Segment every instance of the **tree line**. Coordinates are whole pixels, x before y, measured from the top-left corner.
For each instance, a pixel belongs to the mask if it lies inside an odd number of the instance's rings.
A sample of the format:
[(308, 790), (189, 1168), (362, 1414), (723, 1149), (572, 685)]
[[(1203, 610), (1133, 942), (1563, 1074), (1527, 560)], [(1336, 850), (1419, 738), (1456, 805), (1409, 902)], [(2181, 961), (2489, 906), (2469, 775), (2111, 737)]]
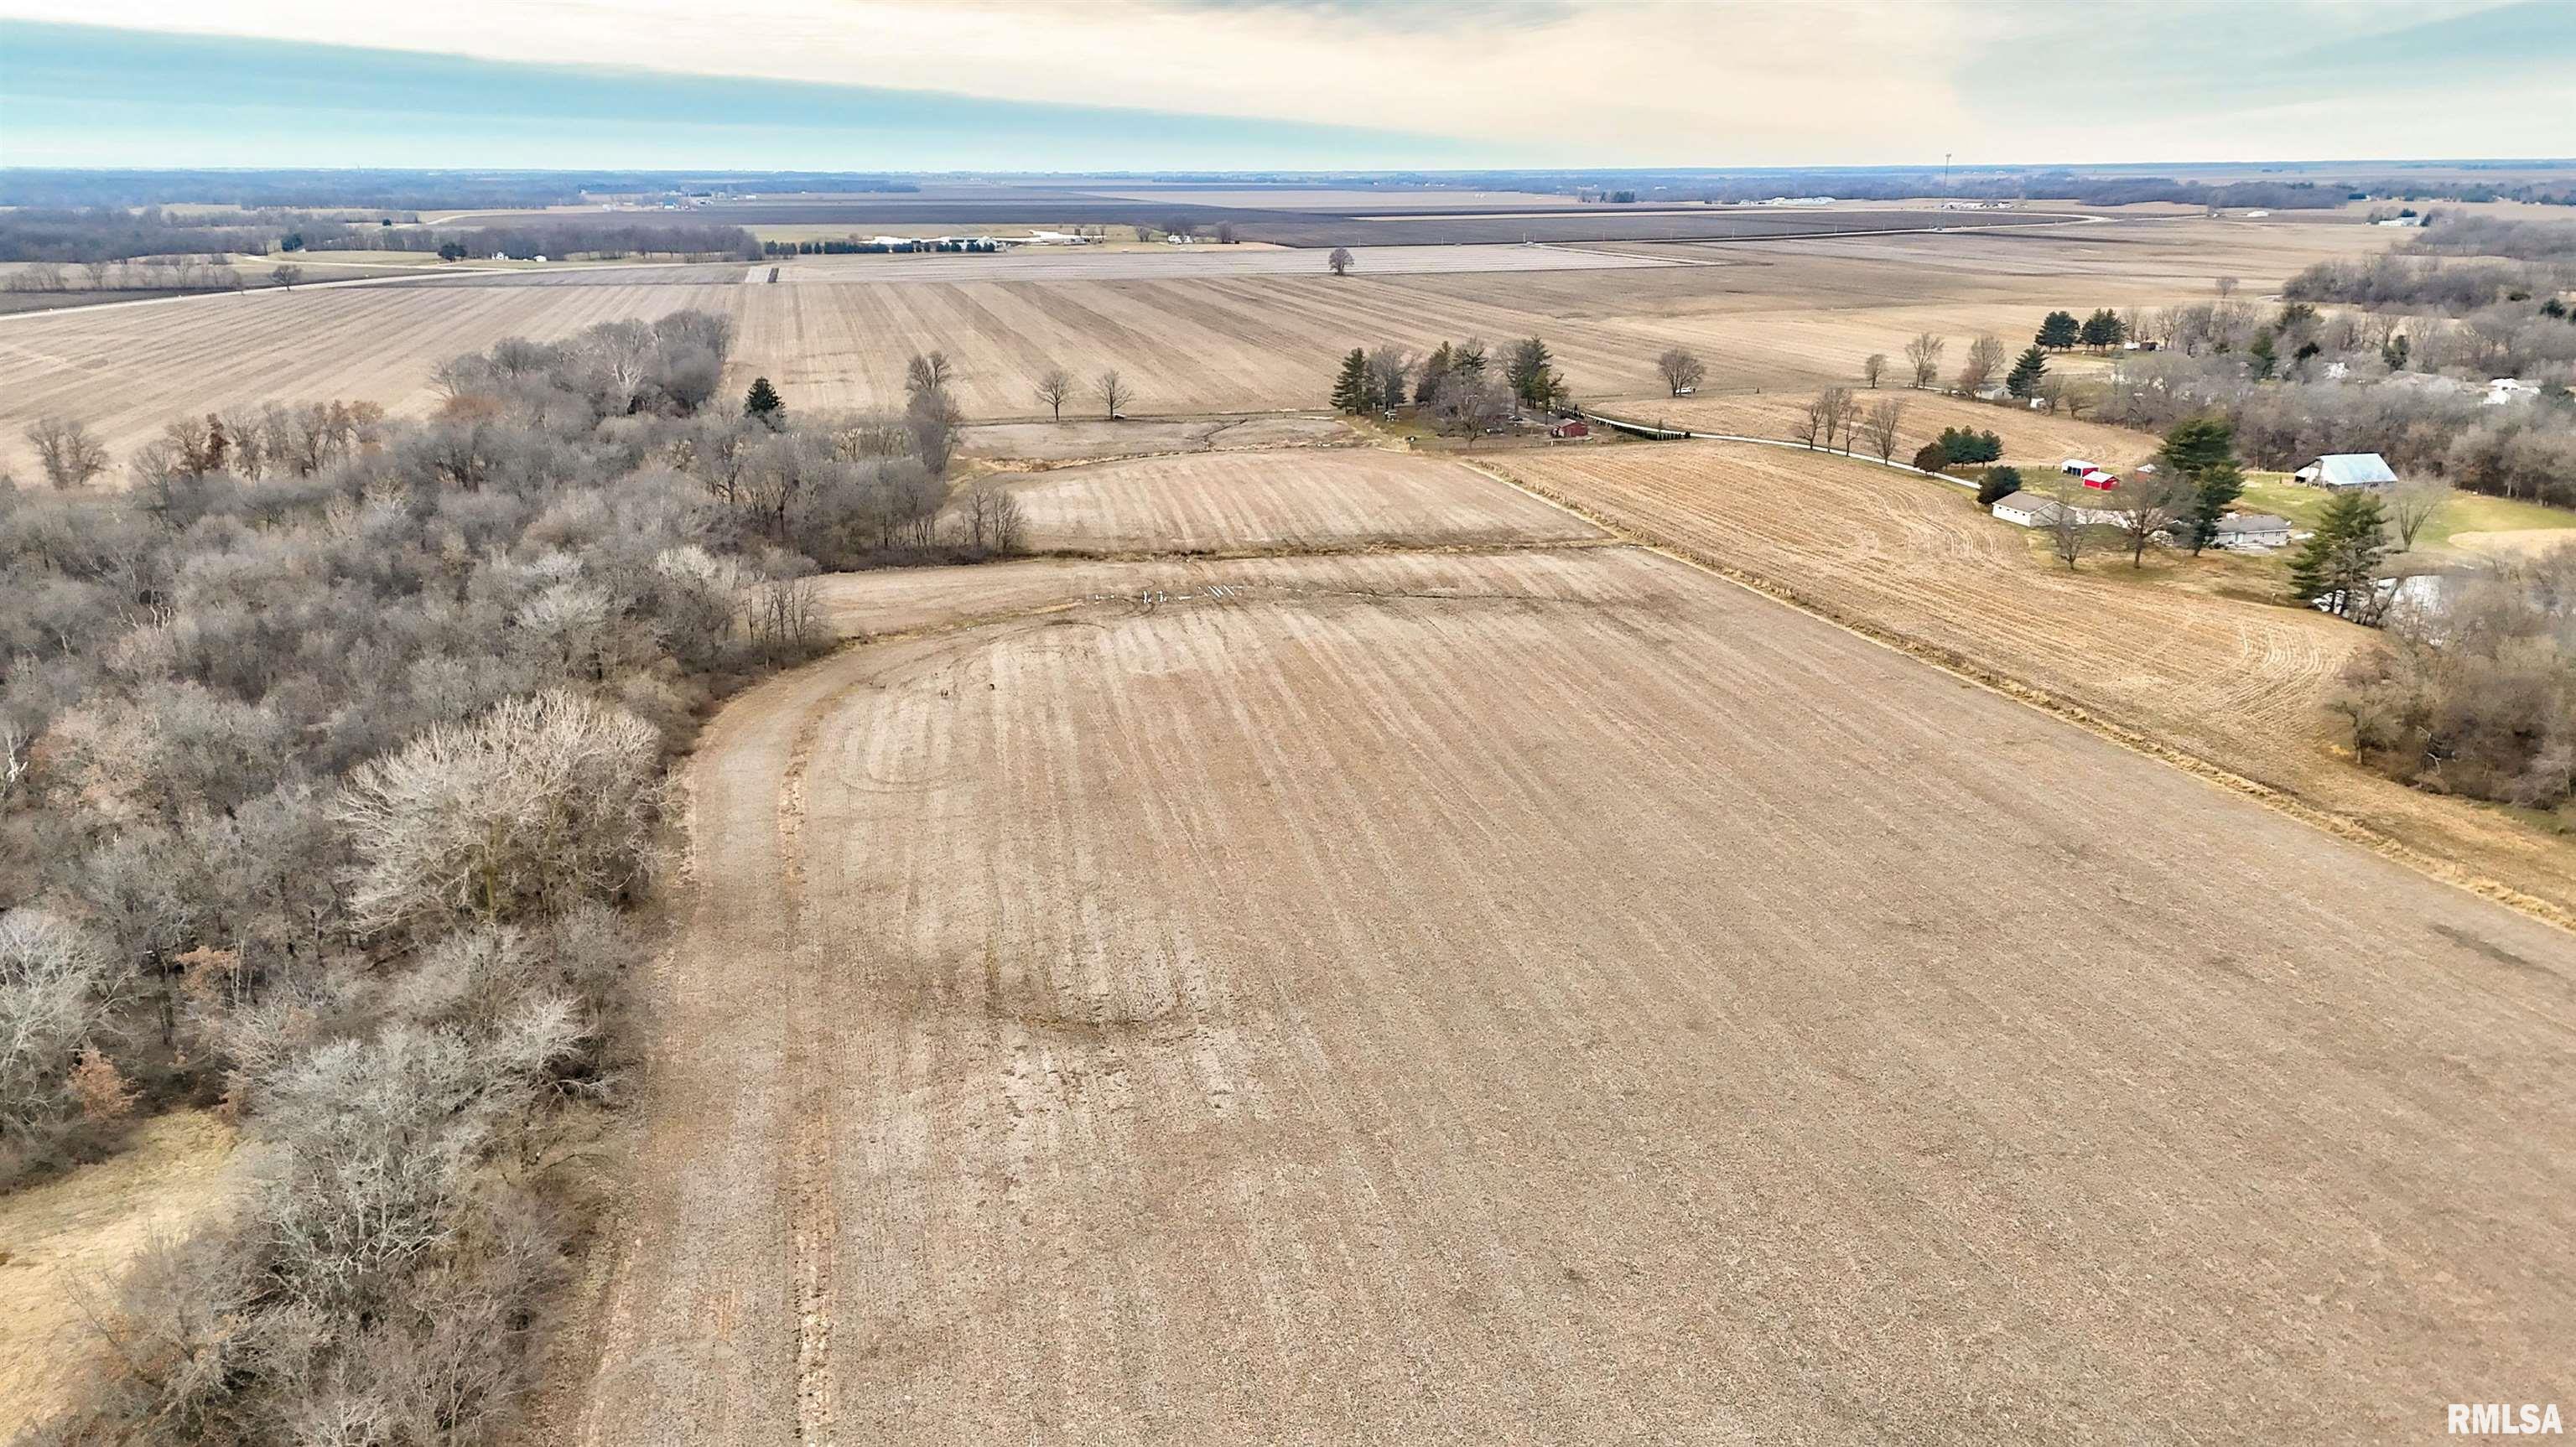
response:
[(651, 887), (665, 764), (716, 698), (823, 648), (814, 569), (1009, 551), (1007, 496), (948, 488), (938, 473), (955, 420), (944, 357), (918, 357), (902, 416), (806, 415), (765, 382), (734, 403), (715, 389), (732, 338), (725, 319), (686, 312), (548, 343), (509, 341), (441, 366), (435, 415), (407, 423), (351, 403), (284, 404), (172, 422), (115, 494), (82, 487), (112, 465), (94, 445), (69, 486), (26, 490), (0, 482), (0, 1039), (0, 1187), (109, 1150), (137, 1117), (177, 1103), (219, 1109), (264, 1148), (245, 1200), (189, 1238), (155, 1245), (93, 1310), (115, 1349), (70, 1416), (30, 1440), (213, 1444), (491, 1442), (526, 1392), (539, 1303), (564, 1277), (598, 1200), (567, 1162), (634, 1068), (627, 982), (650, 948), (624, 909)]
[(1512, 343), (1498, 359), (1491, 358), (1482, 338), (1443, 343), (1420, 358), (1398, 347), (1354, 348), (1341, 360), (1330, 390), (1330, 405), (1349, 416), (1412, 407), (1440, 433), (1474, 438), (1503, 425), (1520, 409), (1545, 411), (1565, 405), (1571, 396), (1543, 338), (1531, 337)]

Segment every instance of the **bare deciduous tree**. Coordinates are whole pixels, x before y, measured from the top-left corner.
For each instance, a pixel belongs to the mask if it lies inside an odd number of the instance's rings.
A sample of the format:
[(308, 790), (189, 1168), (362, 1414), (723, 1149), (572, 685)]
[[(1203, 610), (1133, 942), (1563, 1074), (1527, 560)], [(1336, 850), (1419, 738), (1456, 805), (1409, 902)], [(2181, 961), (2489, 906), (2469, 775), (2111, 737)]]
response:
[(1347, 247), (1337, 246), (1328, 254), (1327, 265), (1332, 274), (1336, 276), (1345, 276), (1354, 265), (1354, 257)]
[(80, 421), (58, 415), (39, 417), (24, 433), (49, 483), (58, 490), (82, 486), (107, 469), (110, 459), (107, 450)]
[(1364, 371), (1373, 407), (1394, 408), (1404, 404), (1407, 394), (1407, 382), (1415, 366), (1411, 357), (1400, 348), (1387, 346), (1369, 349), (1364, 356)]
[(1863, 361), (1863, 375), (1868, 388), (1874, 390), (1879, 387), (1889, 362), (1887, 355), (1883, 353), (1871, 353)]
[(1946, 349), (1946, 340), (1928, 331), (1918, 334), (1907, 343), (1904, 350), (1912, 370), (1913, 384), (1918, 389), (1930, 388), (1937, 378), (1941, 359)]
[(2177, 475), (2141, 474), (2122, 481), (2107, 501), (2132, 556), (2133, 568), (2142, 567), (2143, 552), (2150, 543), (2176, 523), (2190, 516), (2196, 498), (2192, 482)]
[(1512, 415), (1513, 400), (1501, 380), (1480, 373), (1463, 375), (1454, 372), (1440, 381), (1431, 401), (1431, 415), (1435, 426), (1444, 433), (1477, 439)]
[(953, 374), (953, 369), (943, 351), (934, 350), (928, 353), (914, 355), (908, 364), (906, 385), (908, 394), (916, 394), (930, 390), (945, 390)]
[(1125, 407), (1132, 399), (1132, 394), (1115, 369), (1102, 372), (1095, 382), (1094, 389), (1104, 409), (1105, 416), (1112, 420), (1121, 419)]
[(1657, 358), (1657, 369), (1672, 396), (1680, 396), (1687, 390), (1695, 389), (1706, 377), (1706, 366), (1692, 351), (1676, 347), (1665, 351)]
[(1050, 366), (1041, 376), (1037, 385), (1037, 398), (1050, 407), (1051, 417), (1060, 422), (1063, 405), (1074, 395), (1075, 383), (1071, 374), (1060, 366)]
[(1970, 344), (1957, 378), (1957, 390), (1972, 394), (1986, 387), (1992, 382), (2003, 363), (2005, 348), (1999, 338), (1987, 333), (1978, 337)]
[(435, 725), (405, 747), (356, 771), (337, 808), (361, 862), (352, 880), (352, 911), (362, 927), (428, 937), (470, 921), (501, 923), (585, 900), (614, 898), (642, 880), (649, 832), (659, 801), (658, 736), (631, 712), (561, 689), (503, 701), (470, 725)]
[(1891, 398), (1874, 401), (1867, 410), (1861, 427), (1874, 453), (1883, 461), (1891, 461), (1898, 444), (1898, 434), (1906, 408), (1903, 399)]
[(116, 1003), (115, 973), (110, 958), (91, 939), (50, 915), (23, 909), (0, 912), (0, 1138), (15, 1146), (15, 1136), (62, 1114), (70, 1100), (67, 1076), (76, 1055), (87, 1047), (111, 1016)]
[(1847, 387), (1828, 387), (1819, 392), (1806, 408), (1801, 436), (1810, 449), (1820, 446), (1831, 451), (1850, 420), (1853, 406), (1852, 393)]
[(2073, 572), (2090, 541), (2086, 525), (2082, 520), (2079, 497), (2072, 485), (2062, 480), (2054, 487), (2053, 505), (2046, 525), (2050, 537), (2052, 553)]
[(2419, 479), (2405, 482), (2387, 492), (2385, 510), (2390, 529), (2398, 539), (2397, 552), (2409, 551), (2420, 533), (2453, 497), (2452, 489), (2437, 480)]

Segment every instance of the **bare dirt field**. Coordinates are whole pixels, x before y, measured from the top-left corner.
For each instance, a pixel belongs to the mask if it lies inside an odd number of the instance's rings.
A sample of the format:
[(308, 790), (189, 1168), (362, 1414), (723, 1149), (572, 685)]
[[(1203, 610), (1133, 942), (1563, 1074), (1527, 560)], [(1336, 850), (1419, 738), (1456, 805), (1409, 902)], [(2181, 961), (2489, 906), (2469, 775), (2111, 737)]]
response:
[(689, 766), (685, 928), (647, 987), (655, 1037), (627, 1244), (549, 1402), (544, 1439), (593, 1443), (1601, 1441), (2379, 1440), (2438, 1432), (2443, 1402), (2576, 1390), (2576, 1108), (2564, 1090), (2568, 937), (1830, 625), (1635, 548), (1198, 562), (1011, 564), (982, 598), (946, 579), (847, 580), (932, 623), (940, 600), (981, 621), (852, 649), (728, 705)]
[(1200, 452), (1299, 446), (1354, 446), (1363, 443), (1363, 437), (1337, 417), (1257, 415), (1198, 419), (1134, 419), (1117, 422), (1094, 420), (978, 424), (960, 428), (960, 450), (968, 456), (1036, 463), (1091, 460), (1162, 453)]
[(2124, 558), (2099, 553), (2072, 577), (2034, 556), (2028, 533), (1990, 519), (1961, 490), (1866, 463), (1731, 443), (1678, 443), (1495, 455), (1487, 464), (1649, 540), (1729, 568), (1848, 620), (1923, 644), (1978, 671), (2030, 685), (2148, 737), (2327, 810), (2465, 871), (2567, 909), (2576, 909), (2576, 846), (2470, 804), (2430, 797), (2358, 769), (2330, 754), (2322, 705), (2328, 685), (2354, 650), (2372, 645), (2373, 634), (2318, 614), (2135, 580)]
[(1451, 546), (1599, 538), (1600, 530), (1546, 503), (1505, 488), (1453, 461), (1374, 448), (1346, 448), (1295, 453), (1243, 452), (1144, 459), (1046, 471), (1010, 484), (1024, 511), (1032, 550), (1105, 554), (1277, 549), (1340, 549), (1403, 543)]
[[(781, 284), (995, 280), (1124, 280), (1254, 276), (1321, 276), (1327, 271), (1325, 251), (1206, 244), (1123, 250), (1088, 248), (1030, 248), (994, 254), (861, 255), (801, 257), (781, 263)], [(1569, 246), (1473, 245), (1352, 246), (1353, 272), (1367, 276), (1548, 271), (1615, 271), (1691, 264), (1689, 258), (1614, 253)]]
[[(2187, 220), (2110, 222), (2021, 233), (1859, 238), (1660, 248), (1664, 257), (1727, 263), (1598, 270), (1623, 259), (1586, 248), (1465, 248), (1479, 258), (1516, 257), (1546, 270), (1377, 273), (1288, 275), (1195, 275), (1192, 266), (1276, 265), (1283, 254), (1168, 248), (1168, 253), (1069, 259), (1074, 266), (1163, 267), (1140, 279), (1073, 279), (1069, 272), (882, 285), (863, 280), (740, 285), (750, 268), (644, 266), (348, 285), (0, 319), (0, 465), (31, 471), (20, 433), (32, 417), (59, 410), (98, 424), (120, 456), (173, 416), (258, 398), (364, 397), (403, 412), (425, 410), (435, 362), (509, 335), (560, 336), (595, 321), (696, 306), (731, 314), (742, 329), (730, 388), (767, 374), (800, 409), (900, 406), (904, 363), (914, 351), (941, 347), (961, 366), (957, 397), (970, 416), (1004, 422), (1042, 415), (1033, 380), (1057, 364), (1087, 379), (1114, 367), (1137, 393), (1131, 414), (1231, 414), (1322, 405), (1335, 359), (1356, 344), (1423, 349), (1450, 338), (1544, 336), (1578, 398), (1637, 400), (1657, 392), (1652, 359), (1668, 345), (1692, 346), (1710, 362), (1707, 390), (1803, 390), (1856, 377), (1867, 352), (1900, 353), (1906, 336), (1928, 327), (1951, 337), (1954, 360), (1979, 330), (2020, 338), (2051, 308), (2164, 304), (2208, 297), (2211, 277), (2235, 274), (2257, 296), (2312, 259), (2388, 245), (2390, 233), (2342, 224), (2263, 226)], [(987, 263), (1018, 258), (852, 258)], [(853, 267), (851, 278), (899, 273)]]
[(81, 1305), (81, 1292), (109, 1290), (134, 1257), (157, 1241), (182, 1236), (225, 1201), (236, 1183), (230, 1169), (235, 1132), (204, 1111), (181, 1111), (145, 1123), (113, 1158), (0, 1199), (0, 1423), (37, 1421), (68, 1405), (67, 1394), (93, 1374), (93, 1364), (110, 1349), (90, 1327)]
[(35, 480), (22, 432), (33, 418), (58, 412), (88, 421), (121, 460), (172, 419), (236, 405), (330, 399), (373, 400), (401, 413), (422, 413), (433, 402), (430, 377), (438, 363), (514, 335), (553, 340), (605, 320), (654, 317), (692, 306), (723, 311), (731, 288), (702, 286), (604, 286), (453, 288), (404, 283), (249, 293), (0, 319), (0, 468), (17, 467), (22, 482)]

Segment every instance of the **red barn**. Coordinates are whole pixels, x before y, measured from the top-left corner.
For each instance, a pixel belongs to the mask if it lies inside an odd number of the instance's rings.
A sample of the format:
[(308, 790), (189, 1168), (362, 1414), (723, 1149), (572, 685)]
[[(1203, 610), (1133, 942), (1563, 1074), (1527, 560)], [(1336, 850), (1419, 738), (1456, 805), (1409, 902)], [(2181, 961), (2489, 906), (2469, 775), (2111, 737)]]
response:
[(1552, 439), (1563, 440), (1576, 440), (1588, 438), (1590, 431), (1587, 423), (1580, 419), (1568, 419), (1552, 425), (1549, 429), (1549, 435)]

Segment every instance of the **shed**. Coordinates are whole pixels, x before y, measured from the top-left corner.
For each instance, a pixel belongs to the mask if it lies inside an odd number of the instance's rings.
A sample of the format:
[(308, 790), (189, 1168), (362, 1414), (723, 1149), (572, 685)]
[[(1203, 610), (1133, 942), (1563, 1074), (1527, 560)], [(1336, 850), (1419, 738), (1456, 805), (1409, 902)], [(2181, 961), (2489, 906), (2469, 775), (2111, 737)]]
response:
[(2095, 490), (2107, 491), (2117, 488), (2119, 480), (2117, 476), (2098, 468), (2093, 468), (2080, 475), (2084, 488)]
[(2376, 453), (2322, 455), (2292, 474), (2298, 482), (2334, 491), (2393, 484), (2398, 480), (2381, 455)]
[(2060, 465), (2061, 473), (2071, 476), (2081, 477), (2090, 472), (2099, 470), (2098, 464), (2078, 458), (2063, 459)]
[[(2024, 490), (2010, 494), (1991, 505), (1992, 515), (2002, 521), (2025, 527), (2046, 527), (2055, 525), (2062, 505), (2056, 499)], [(2121, 514), (2115, 509), (2077, 506), (2073, 510), (2074, 521), (2083, 525), (2106, 524), (2118, 521)]]
[(1580, 418), (1561, 421), (1549, 427), (1549, 437), (1558, 440), (1579, 440), (1589, 438), (1590, 432), (1588, 424)]

